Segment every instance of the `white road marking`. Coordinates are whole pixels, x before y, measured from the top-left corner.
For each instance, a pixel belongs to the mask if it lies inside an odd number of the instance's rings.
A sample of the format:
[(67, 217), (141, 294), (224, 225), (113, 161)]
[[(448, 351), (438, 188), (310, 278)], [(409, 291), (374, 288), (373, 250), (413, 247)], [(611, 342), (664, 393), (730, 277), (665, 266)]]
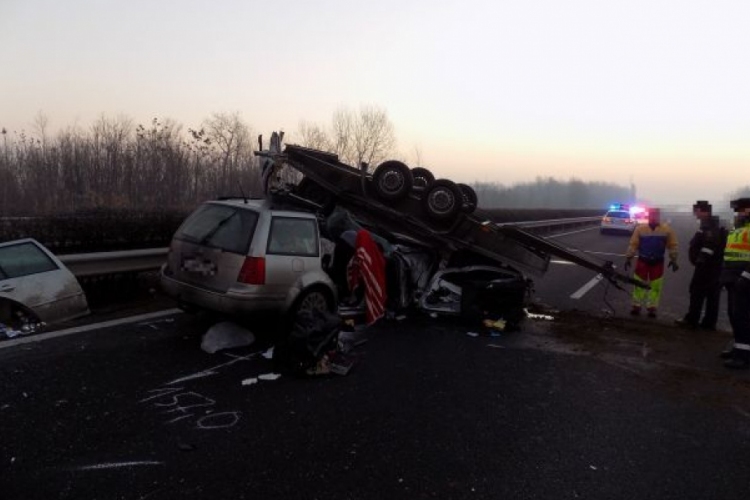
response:
[(183, 311), (177, 308), (165, 310), (149, 313), (108, 321), (76, 327), (34, 335), (28, 337), (18, 338), (12, 340), (0, 342), (0, 349), (33, 342), (37, 342), (49, 339), (80, 333), (138, 322), (175, 314), (179, 314)]
[(598, 274), (584, 285), (572, 294), (570, 296), (571, 299), (580, 299), (603, 279), (603, 274)]
[(149, 465), (163, 465), (163, 462), (155, 461), (132, 461), (130, 462), (121, 462), (109, 463), (97, 464), (86, 466), (82, 466), (77, 468), (77, 470), (97, 470), (117, 468), (138, 466)]

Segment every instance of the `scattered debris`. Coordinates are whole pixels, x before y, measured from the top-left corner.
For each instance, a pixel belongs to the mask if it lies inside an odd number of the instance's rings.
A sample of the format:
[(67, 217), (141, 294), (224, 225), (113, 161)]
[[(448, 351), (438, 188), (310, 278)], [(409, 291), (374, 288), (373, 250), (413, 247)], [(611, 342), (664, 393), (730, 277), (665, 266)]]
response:
[(259, 380), (270, 381), (276, 380), (281, 377), (281, 375), (277, 373), (268, 373), (266, 374), (262, 374), (257, 377)]
[(487, 347), (503, 349), (506, 347), (501, 345), (495, 344), (487, 344)]
[(506, 321), (502, 319), (494, 320), (488, 319), (483, 320), (483, 325), (488, 328), (490, 328), (501, 331), (505, 330), (506, 326)]
[(469, 331), (471, 332), (466, 332), (466, 335), (472, 337), (478, 337), (479, 335), (479, 333), (473, 332)]
[(529, 312), (528, 309), (524, 309), (525, 314), (526, 312), (526, 317), (530, 318), (531, 319), (538, 319), (547, 320), (551, 321), (554, 320), (554, 317), (550, 315), (541, 314), (537, 314)]
[(256, 384), (258, 382), (258, 378), (252, 377), (253, 378), (249, 378), (242, 380), (241, 385), (243, 386), (247, 386)]
[(252, 344), (255, 340), (255, 336), (248, 330), (241, 326), (229, 321), (225, 321), (216, 324), (211, 327), (202, 338), (201, 347), (205, 352), (214, 353), (220, 350), (246, 346)]
[(273, 359), (274, 347), (271, 347), (262, 353), (262, 357), (266, 359)]

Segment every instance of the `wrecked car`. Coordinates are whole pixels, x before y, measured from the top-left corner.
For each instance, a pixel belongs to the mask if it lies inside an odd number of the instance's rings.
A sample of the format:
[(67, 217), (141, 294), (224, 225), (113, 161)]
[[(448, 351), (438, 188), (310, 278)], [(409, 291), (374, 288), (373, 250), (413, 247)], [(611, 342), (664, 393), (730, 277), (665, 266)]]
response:
[[(262, 159), (262, 177), (266, 195), (310, 202), (317, 206), (322, 217), (333, 217), (337, 210), (348, 212), (357, 227), (366, 229), (388, 241), (396, 250), (382, 246), (389, 263), (389, 297), (397, 296), (396, 308), (413, 304), (426, 311), (452, 315), (501, 314), (514, 324), (524, 313), (524, 305), (531, 294), (533, 283), (526, 275), (542, 276), (547, 271), (552, 255), (597, 272), (616, 286), (620, 283), (645, 286), (629, 276), (616, 272), (612, 263), (599, 264), (510, 224), (498, 224), (477, 208), (476, 193), (447, 179), (435, 179), (428, 169), (410, 168), (401, 162), (392, 160), (383, 162), (370, 172), (366, 163), (357, 168), (341, 163), (336, 154), (295, 145), (280, 146), (284, 135), (273, 132), (268, 150), (264, 149), (261, 136), (256, 154)], [(326, 236), (335, 241), (338, 235), (329, 230)], [(393, 290), (393, 281), (400, 284)]]
[(205, 310), (237, 317), (266, 314), (295, 316), (298, 312), (313, 309), (336, 310), (337, 292), (332, 281), (324, 270), (324, 253), (316, 215), (299, 204), (292, 206), (284, 200), (267, 198), (259, 199), (238, 198), (209, 201), (200, 206), (182, 223), (173, 236), (166, 261), (160, 271), (160, 284), (166, 294), (176, 300), (179, 307), (187, 311)]
[(0, 328), (7, 337), (17, 333), (29, 333), (46, 324), (58, 323), (80, 317), (89, 313), (87, 299), (77, 279), (54, 254), (36, 240), (30, 238), (0, 243)]

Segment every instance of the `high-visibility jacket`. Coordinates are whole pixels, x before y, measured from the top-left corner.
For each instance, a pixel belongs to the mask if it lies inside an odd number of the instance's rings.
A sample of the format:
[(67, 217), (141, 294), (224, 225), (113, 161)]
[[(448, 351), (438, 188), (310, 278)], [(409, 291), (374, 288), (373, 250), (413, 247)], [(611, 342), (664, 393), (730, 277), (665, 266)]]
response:
[(628, 248), (625, 254), (626, 258), (631, 258), (637, 254), (639, 259), (651, 263), (663, 262), (665, 252), (668, 252), (670, 260), (676, 262), (678, 255), (678, 242), (676, 234), (672, 228), (666, 223), (661, 223), (652, 229), (648, 224), (638, 225), (631, 236)]
[(750, 263), (750, 223), (740, 228), (736, 229), (729, 233), (724, 252), (724, 262), (741, 262)]

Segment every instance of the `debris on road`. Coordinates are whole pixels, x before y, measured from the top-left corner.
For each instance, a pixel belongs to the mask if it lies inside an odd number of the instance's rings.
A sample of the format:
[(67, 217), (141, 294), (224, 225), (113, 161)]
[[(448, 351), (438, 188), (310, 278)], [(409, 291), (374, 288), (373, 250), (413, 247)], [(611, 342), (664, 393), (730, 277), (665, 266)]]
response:
[(255, 341), (255, 336), (247, 329), (235, 323), (229, 321), (225, 321), (213, 325), (204, 335), (201, 343), (201, 347), (205, 352), (212, 353), (216, 353), (217, 351), (250, 345)]

